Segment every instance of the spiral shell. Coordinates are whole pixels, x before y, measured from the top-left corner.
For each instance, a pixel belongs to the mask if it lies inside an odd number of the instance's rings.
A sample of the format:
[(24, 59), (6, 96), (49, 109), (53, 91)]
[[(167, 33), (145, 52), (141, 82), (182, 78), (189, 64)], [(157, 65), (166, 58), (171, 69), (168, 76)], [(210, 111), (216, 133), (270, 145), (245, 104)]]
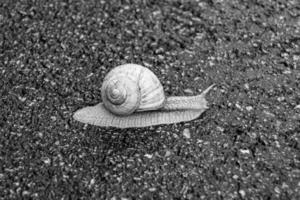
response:
[(155, 110), (163, 107), (166, 99), (164, 94), (163, 87), (158, 79), (153, 72), (146, 68), (139, 65), (133, 64), (126, 64), (117, 67), (110, 71), (105, 78), (101, 89), (101, 93), (103, 102), (105, 107), (113, 113), (117, 115), (129, 115), (135, 112), (146, 111), (151, 110)]

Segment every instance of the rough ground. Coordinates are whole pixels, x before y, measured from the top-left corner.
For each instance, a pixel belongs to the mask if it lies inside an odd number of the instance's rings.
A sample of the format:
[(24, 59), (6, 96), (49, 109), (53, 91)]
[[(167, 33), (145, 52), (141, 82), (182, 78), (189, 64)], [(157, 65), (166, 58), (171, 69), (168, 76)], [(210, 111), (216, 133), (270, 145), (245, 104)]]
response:
[[(0, 199), (109, 199), (113, 200), (160, 199), (300, 199), (300, 8), (298, 0), (284, 0), (228, 1), (224, 0), (114, 1), (41, 1), (27, 0), (21, 1), (0, 0), (0, 195)], [(209, 95), (210, 109), (198, 119), (192, 122), (136, 129), (99, 128), (79, 123), (72, 119), (73, 112), (82, 107), (95, 104), (101, 100), (100, 87), (104, 76), (112, 67), (129, 62), (139, 63), (148, 67), (158, 75), (168, 95), (195, 95), (214, 82), (217, 86)]]

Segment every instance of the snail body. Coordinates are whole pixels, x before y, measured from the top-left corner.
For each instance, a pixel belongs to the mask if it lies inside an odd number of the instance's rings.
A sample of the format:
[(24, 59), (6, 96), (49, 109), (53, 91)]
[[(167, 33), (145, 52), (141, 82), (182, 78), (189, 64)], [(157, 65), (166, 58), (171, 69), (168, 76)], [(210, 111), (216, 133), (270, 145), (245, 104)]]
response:
[(199, 95), (195, 96), (184, 96), (166, 97), (161, 83), (154, 73), (147, 68), (136, 64), (125, 64), (114, 68), (105, 76), (101, 89), (101, 94), (103, 102), (93, 106), (83, 108), (75, 112), (74, 119), (81, 122), (99, 126), (109, 126), (121, 128), (138, 127), (143, 127), (162, 124), (178, 123), (179, 122), (192, 120), (198, 117), (208, 108), (205, 96), (214, 85), (209, 87)]

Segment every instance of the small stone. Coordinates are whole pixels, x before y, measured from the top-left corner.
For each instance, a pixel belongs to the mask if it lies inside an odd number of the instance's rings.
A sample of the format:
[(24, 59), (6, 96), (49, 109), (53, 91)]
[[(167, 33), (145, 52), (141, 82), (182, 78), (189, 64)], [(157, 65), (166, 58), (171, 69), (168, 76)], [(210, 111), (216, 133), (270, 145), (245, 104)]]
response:
[(190, 130), (187, 128), (186, 127), (183, 131), (183, 136), (188, 139), (192, 138), (191, 137)]
[(284, 181), (282, 184), (282, 188), (285, 189), (289, 188), (289, 187)]
[(95, 184), (95, 179), (94, 178), (90, 180), (90, 186), (91, 186)]
[(263, 113), (269, 117), (274, 117), (276, 116), (272, 113), (266, 110), (264, 110)]
[(247, 149), (242, 149), (239, 151), (243, 154), (250, 154), (250, 151)]
[(277, 141), (274, 142), (276, 147), (279, 148), (281, 147), (280, 143)]
[(284, 100), (286, 98), (284, 97), (279, 97), (276, 99), (280, 102)]
[(95, 73), (91, 73), (87, 75), (86, 78), (89, 78), (93, 76), (94, 74)]
[(193, 91), (192, 90), (188, 88), (189, 89), (184, 89), (184, 92), (187, 94), (193, 94)]
[(294, 61), (299, 61), (300, 60), (300, 56), (298, 55), (294, 55), (293, 58)]
[(24, 196), (26, 196), (30, 194), (30, 192), (28, 191), (23, 191), (22, 194)]
[(239, 194), (244, 198), (246, 194), (244, 190), (239, 190)]
[(291, 70), (287, 70), (283, 71), (283, 74), (291, 74), (292, 73)]
[(237, 103), (234, 105), (240, 110), (242, 110), (242, 107)]
[(149, 63), (145, 62), (144, 63), (143, 62), (144, 66), (149, 67), (153, 66)]
[(300, 109), (300, 104), (296, 106), (295, 105), (295, 109)]
[(158, 55), (158, 58), (161, 60), (165, 59), (165, 57), (161, 55)]
[(280, 189), (277, 187), (274, 188), (274, 189), (276, 193), (280, 194)]
[(246, 110), (249, 111), (253, 110), (253, 107), (251, 106), (246, 106)]
[(165, 157), (169, 157), (171, 155), (171, 151), (167, 150), (165, 153)]
[(153, 187), (148, 189), (150, 190), (148, 191), (153, 192), (157, 190), (155, 189), (157, 188)]
[(141, 177), (133, 177), (133, 180), (138, 181), (142, 180), (141, 179)]
[(224, 128), (219, 126), (217, 126), (216, 129), (221, 132), (225, 131), (224, 130)]
[(21, 102), (25, 102), (26, 101), (26, 97), (19, 97), (19, 99)]
[(254, 132), (250, 132), (248, 133), (251, 138), (253, 139), (257, 138), (257, 134)]
[(48, 164), (52, 163), (51, 162), (50, 158), (46, 157), (45, 157), (41, 159), (43, 160), (43, 162), (48, 165)]
[(151, 154), (145, 154), (144, 156), (149, 159), (150, 159), (154, 156)]

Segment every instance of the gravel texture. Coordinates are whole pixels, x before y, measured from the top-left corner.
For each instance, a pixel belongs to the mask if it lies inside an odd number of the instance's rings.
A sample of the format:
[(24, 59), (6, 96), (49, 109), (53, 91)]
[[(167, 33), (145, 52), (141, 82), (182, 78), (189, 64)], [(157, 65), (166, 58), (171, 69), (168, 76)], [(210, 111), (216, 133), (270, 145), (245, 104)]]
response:
[[(109, 199), (113, 200), (160, 199), (300, 199), (300, 3), (296, 0), (258, 0), (254, 1), (218, 0), (110, 1), (75, 1), (0, 0), (0, 199)], [(130, 62), (144, 65), (154, 71), (162, 82), (167, 95), (189, 95), (198, 94), (209, 85), (216, 83), (216, 87), (207, 97), (211, 107), (201, 117), (191, 122), (135, 129), (100, 128), (73, 121), (72, 116), (75, 110), (101, 101), (100, 88), (104, 76), (114, 66)]]

